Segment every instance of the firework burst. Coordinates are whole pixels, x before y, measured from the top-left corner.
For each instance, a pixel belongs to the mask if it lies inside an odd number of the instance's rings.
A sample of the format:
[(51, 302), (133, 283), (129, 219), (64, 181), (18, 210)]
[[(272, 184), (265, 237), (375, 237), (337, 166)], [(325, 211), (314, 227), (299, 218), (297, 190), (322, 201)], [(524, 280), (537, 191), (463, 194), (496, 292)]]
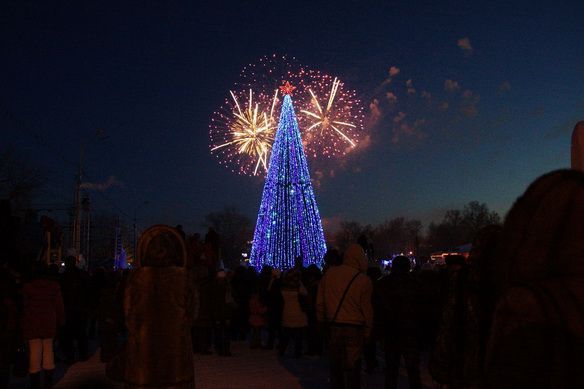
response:
[(306, 71), (302, 70), (292, 77), (299, 87), (301, 98), (297, 99), (300, 110), (299, 119), (306, 151), (313, 157), (325, 156), (329, 158), (345, 155), (356, 148), (360, 140), (364, 135), (364, 115), (361, 101), (356, 96), (356, 92), (345, 87), (344, 83), (339, 79), (317, 71)]
[(276, 90), (281, 86), (284, 81), (289, 80), (296, 74), (302, 71), (302, 67), (295, 57), (273, 54), (261, 57), (258, 61), (249, 64), (244, 67), (240, 73), (239, 80), (235, 83), (236, 87), (246, 90), (251, 88), (255, 91), (267, 92)]
[(220, 164), (230, 168), (234, 172), (244, 175), (260, 175), (267, 171), (271, 146), (277, 125), (277, 118), (273, 114), (279, 111), (280, 103), (278, 88), (284, 80), (290, 79), (293, 72), (301, 70), (300, 66), (294, 57), (273, 54), (261, 57), (258, 61), (246, 65), (240, 73), (239, 80), (235, 83), (234, 90), (239, 92), (231, 91), (221, 108), (213, 114), (210, 130), (210, 151), (218, 157)]
[(219, 158), (219, 164), (230, 168), (234, 172), (244, 175), (261, 175), (267, 171), (271, 147), (278, 124), (274, 113), (279, 112), (281, 101), (278, 88), (285, 81), (291, 81), (297, 88), (294, 94), (294, 101), (306, 155), (316, 160), (326, 157), (332, 159), (346, 155), (357, 148), (360, 141), (365, 138), (363, 107), (354, 90), (348, 89), (341, 80), (320, 72), (303, 68), (294, 57), (272, 54), (245, 66), (240, 73), (239, 79), (219, 110), (214, 112), (210, 126), (210, 152)]
[(275, 108), (277, 101), (277, 90), (271, 97), (260, 92), (255, 95), (250, 88), (246, 93), (230, 91), (230, 96), (225, 102), (221, 109), (213, 114), (212, 121), (210, 125), (210, 151), (218, 157), (220, 164), (231, 167), (232, 171), (245, 175), (255, 175), (264, 173), (267, 169), (269, 155), (277, 122), (274, 116)]

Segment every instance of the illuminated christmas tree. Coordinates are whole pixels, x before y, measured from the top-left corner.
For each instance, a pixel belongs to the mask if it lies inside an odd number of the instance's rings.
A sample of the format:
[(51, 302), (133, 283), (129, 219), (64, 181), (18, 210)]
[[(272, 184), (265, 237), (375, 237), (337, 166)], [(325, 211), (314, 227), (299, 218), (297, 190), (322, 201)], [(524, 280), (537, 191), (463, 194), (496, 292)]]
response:
[(272, 148), (268, 170), (258, 216), (250, 259), (251, 264), (257, 268), (268, 265), (281, 269), (293, 268), (296, 257), (302, 257), (304, 265), (313, 264), (321, 265), (326, 249), (322, 225), (313, 190), (299, 130), (290, 94), (296, 88), (287, 83), (280, 88), (284, 96), (278, 127)]

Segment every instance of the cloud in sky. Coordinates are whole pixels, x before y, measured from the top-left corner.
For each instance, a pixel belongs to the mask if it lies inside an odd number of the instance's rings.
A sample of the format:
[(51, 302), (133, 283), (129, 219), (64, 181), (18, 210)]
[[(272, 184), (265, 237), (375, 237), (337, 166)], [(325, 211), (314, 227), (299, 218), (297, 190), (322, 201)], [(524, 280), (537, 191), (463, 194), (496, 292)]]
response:
[(472, 54), (473, 50), (470, 40), (467, 36), (462, 38), (458, 39), (457, 44), (458, 47), (464, 51), (466, 55), (468, 55)]
[(427, 136), (421, 129), (424, 125), (426, 123), (426, 119), (417, 119), (411, 125), (407, 120), (400, 123), (393, 127), (391, 142), (395, 144), (399, 143), (407, 139), (412, 140), (422, 140)]
[(122, 185), (124, 184), (117, 180), (114, 176), (110, 176), (105, 182), (98, 183), (94, 183), (86, 182), (81, 184), (81, 189), (94, 190), (100, 191), (102, 192), (108, 190), (110, 187), (115, 186), (124, 186)]
[(390, 75), (383, 81), (379, 87), (383, 87), (390, 84), (395, 76), (396, 76), (400, 73), (400, 69), (396, 66), (392, 66), (388, 69), (388, 73)]
[[(435, 89), (416, 83), (419, 90), (415, 88), (413, 80), (408, 74), (404, 74), (397, 84), (392, 84), (395, 88), (388, 87), (377, 89), (374, 95), (376, 98), (370, 103), (370, 115), (378, 127), (386, 130), (379, 133), (380, 139), (376, 139), (376, 143), (384, 140), (393, 144), (416, 146), (422, 143), (431, 136), (430, 127), (447, 127), (454, 131), (461, 131), (469, 125), (468, 121), (475, 119), (479, 114), (481, 96), (473, 90), (463, 87), (460, 81), (452, 78), (440, 78), (444, 84)], [(501, 79), (494, 85), (504, 91), (508, 91), (511, 87), (508, 81)], [(461, 40), (461, 49), (473, 50), (469, 40)], [(389, 80), (398, 73), (399, 68), (393, 66), (389, 72)]]
[[(372, 143), (371, 140), (371, 136), (372, 135), (368, 134), (358, 141), (355, 147), (350, 146), (350, 145), (346, 147), (345, 152), (348, 155), (355, 155), (364, 151), (370, 147)], [(333, 177), (334, 175), (334, 169), (330, 171), (333, 172)]]
[(413, 83), (412, 79), (408, 79), (406, 82), (407, 92), (408, 95), (414, 95), (416, 92), (415, 88), (413, 87)]
[(355, 151), (362, 151), (370, 147), (371, 145), (371, 137), (368, 133), (364, 138), (360, 140), (355, 149)]
[(506, 80), (505, 80), (499, 85), (498, 90), (499, 94), (503, 94), (510, 91), (511, 89), (511, 84)]
[(373, 99), (369, 106), (369, 119), (368, 117), (369, 126), (375, 126), (378, 122), (381, 117), (381, 110), (380, 108), (378, 99)]
[(393, 122), (396, 123), (400, 123), (406, 116), (406, 114), (405, 113), (400, 111), (393, 119)]
[(460, 87), (458, 82), (454, 80), (448, 79), (444, 81), (444, 89), (449, 92), (452, 92), (458, 90)]
[(460, 112), (468, 118), (474, 118), (478, 113), (478, 109), (477, 105), (480, 100), (480, 95), (476, 94), (470, 90), (464, 90), (463, 95), (460, 107)]
[(320, 189), (322, 186), (322, 182), (324, 175), (324, 173), (320, 170), (315, 170), (311, 177), (311, 182), (315, 189)]

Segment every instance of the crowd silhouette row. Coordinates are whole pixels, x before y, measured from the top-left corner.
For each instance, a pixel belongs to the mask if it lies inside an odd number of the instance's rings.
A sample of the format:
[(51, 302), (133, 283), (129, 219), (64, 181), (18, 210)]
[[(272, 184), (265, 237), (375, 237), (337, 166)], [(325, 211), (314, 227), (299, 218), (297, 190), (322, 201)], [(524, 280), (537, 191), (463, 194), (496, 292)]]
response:
[(186, 239), (181, 229), (160, 225), (151, 227), (140, 237), (137, 269), (116, 272), (98, 268), (90, 274), (76, 267), (75, 257), (67, 257), (64, 268), (38, 265), (23, 275), (4, 263), (1, 274), (2, 319), (0, 332), (2, 387), (7, 387), (10, 375), (18, 374), (19, 339), (26, 340), (28, 353), (26, 368), (33, 388), (52, 386), (56, 355), (53, 345), (58, 343), (58, 354), (68, 364), (89, 358), (88, 337), (99, 338), (101, 361), (107, 364), (107, 376), (129, 388), (148, 387), (192, 388), (196, 383), (193, 354), (216, 354), (221, 357), (231, 357), (231, 341), (249, 341), (249, 348), (276, 352), (283, 358), (328, 355), (331, 388), (361, 388), (361, 373), (385, 369), (385, 388), (397, 388), (401, 359), (406, 368), (410, 388), (421, 388), (421, 355), (429, 355), (428, 368), (435, 383), (451, 388), (563, 388), (584, 386), (584, 370), (577, 365), (584, 359), (584, 173), (563, 169), (545, 175), (536, 180), (514, 204), (502, 225), (487, 226), (475, 237), (469, 257), (449, 255), (444, 266), (413, 264), (407, 256), (394, 257), (389, 269), (383, 269), (366, 257), (367, 237), (361, 237), (341, 254), (332, 247), (325, 255), (323, 270), (313, 264), (305, 268), (301, 257), (291, 269), (240, 267), (230, 270), (218, 266), (219, 236), (212, 230), (205, 238), (207, 245), (196, 245), (197, 240)]

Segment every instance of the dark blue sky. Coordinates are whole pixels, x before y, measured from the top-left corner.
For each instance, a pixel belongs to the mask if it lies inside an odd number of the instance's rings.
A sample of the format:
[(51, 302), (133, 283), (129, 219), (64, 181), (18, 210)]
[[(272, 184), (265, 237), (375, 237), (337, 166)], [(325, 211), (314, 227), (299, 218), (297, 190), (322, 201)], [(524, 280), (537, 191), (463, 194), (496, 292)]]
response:
[[(204, 214), (234, 204), (255, 221), (263, 184), (261, 179), (236, 176), (220, 166), (208, 150), (208, 126), (211, 114), (223, 101), (244, 65), (272, 52), (294, 56), (303, 64), (340, 77), (359, 92), (369, 117), (370, 144), (365, 149), (331, 166), (310, 165), (313, 171), (323, 172), (316, 193), (322, 217), (333, 222), (344, 218), (373, 223), (397, 216), (417, 217), (426, 222), (441, 219), (444, 209), (457, 208), (472, 200), (484, 201), (503, 215), (530, 182), (543, 173), (569, 165), (569, 137), (572, 126), (584, 117), (584, 4), (580, 2), (456, 2), (350, 2), (324, 6), (301, 2), (237, 1), (208, 4), (136, 2), (69, 2), (58, 5), (23, 0), (3, 2), (0, 11), (2, 50), (0, 104), (25, 125), (20, 128), (3, 115), (1, 147), (11, 146), (45, 168), (50, 182), (41, 202), (62, 204), (73, 200), (73, 181), (80, 142), (92, 139), (96, 129), (102, 129), (109, 139), (88, 143), (85, 167), (89, 181), (104, 182), (112, 175), (119, 182), (101, 194), (91, 192), (96, 208), (112, 210), (112, 204), (131, 216), (137, 204), (150, 201), (137, 212), (142, 223), (183, 223), (189, 230), (198, 229)], [(400, 72), (388, 79), (391, 66)]]

